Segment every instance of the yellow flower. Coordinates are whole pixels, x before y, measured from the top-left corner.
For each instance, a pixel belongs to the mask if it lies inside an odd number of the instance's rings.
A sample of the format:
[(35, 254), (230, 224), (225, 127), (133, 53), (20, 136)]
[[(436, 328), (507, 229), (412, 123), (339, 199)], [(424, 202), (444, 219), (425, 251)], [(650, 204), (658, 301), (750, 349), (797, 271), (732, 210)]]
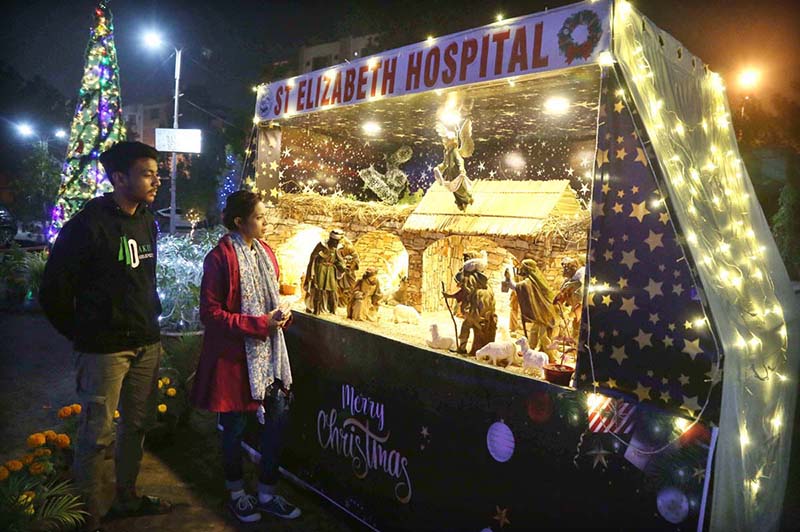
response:
[(68, 435), (66, 434), (58, 434), (56, 438), (55, 443), (57, 447), (62, 449), (70, 446), (70, 439)]
[(29, 472), (33, 475), (39, 475), (45, 472), (45, 464), (42, 462), (33, 462), (29, 467)]
[(24, 497), (27, 501), (28, 502), (32, 502), (36, 495), (34, 491), (24, 491), (21, 497)]
[(0, 481), (3, 481), (7, 479), (9, 475), (10, 474), (8, 469), (4, 466), (0, 466)]
[(118, 410), (115, 410), (113, 415), (114, 419), (118, 419), (120, 416), (120, 414)]
[(73, 414), (78, 415), (82, 412), (82, 407), (81, 405), (76, 403), (77, 404), (72, 404), (70, 407), (72, 411)]
[(58, 417), (61, 419), (65, 419), (71, 416), (73, 412), (72, 413), (72, 409), (69, 405), (64, 407), (60, 408), (58, 412)]
[(30, 435), (27, 439), (27, 446), (33, 448), (38, 447), (46, 443), (46, 438), (44, 434), (40, 433), (35, 433)]
[(24, 491), (18, 498), (18, 504), (23, 507), (25, 514), (29, 515), (33, 515), (34, 509), (32, 502), (35, 496), (35, 493), (31, 491)]
[(172, 397), (176, 396), (177, 392), (177, 391), (175, 388), (171, 387), (169, 388), (168, 388), (166, 392), (167, 396)]
[(53, 443), (55, 440), (57, 435), (55, 431), (51, 430), (48, 430), (43, 433), (46, 439), (47, 444), (48, 443)]
[(39, 448), (34, 452), (34, 456), (36, 457), (49, 456), (53, 453), (52, 452), (51, 450), (47, 448)]
[(163, 377), (162, 380), (164, 385), (169, 385), (171, 382), (170, 378), (168, 377)]
[(162, 403), (163, 404), (159, 404), (157, 408), (159, 413), (163, 413), (167, 412), (167, 405)]
[(20, 471), (23, 467), (23, 465), (21, 461), (17, 460), (10, 460), (5, 463), (5, 466), (8, 470), (13, 471)]
[(158, 388), (160, 389), (162, 388), (164, 384), (162, 379), (159, 379), (158, 382)]
[(35, 457), (31, 454), (25, 454), (20, 460), (23, 464), (24, 465), (29, 465), (33, 462), (34, 458)]

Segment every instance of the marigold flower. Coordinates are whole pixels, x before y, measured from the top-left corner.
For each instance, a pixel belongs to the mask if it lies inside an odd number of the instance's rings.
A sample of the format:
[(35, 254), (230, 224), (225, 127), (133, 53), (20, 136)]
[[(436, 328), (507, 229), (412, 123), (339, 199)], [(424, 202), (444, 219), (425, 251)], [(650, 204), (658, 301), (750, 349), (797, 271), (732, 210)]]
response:
[(33, 462), (29, 467), (29, 472), (33, 475), (39, 475), (45, 472), (45, 464), (42, 462)]
[(70, 405), (71, 410), (74, 415), (79, 415), (82, 411), (82, 406), (79, 404), (75, 403), (75, 404)]
[(163, 387), (164, 383), (162, 379), (159, 379), (158, 382), (158, 388), (161, 389)]
[(58, 416), (60, 419), (64, 419), (68, 418), (73, 414), (72, 409), (69, 405), (64, 407), (60, 408), (58, 412)]
[(169, 385), (171, 382), (170, 378), (166, 376), (162, 378), (164, 385)]
[(63, 433), (57, 435), (55, 442), (56, 446), (61, 449), (69, 447), (70, 443), (71, 443), (70, 439), (68, 435)]
[(23, 464), (24, 465), (29, 465), (33, 462), (34, 458), (35, 457), (31, 454), (27, 454), (23, 456), (20, 460)]
[(34, 455), (36, 457), (48, 456), (52, 455), (52, 451), (45, 447), (41, 448), (35, 450)]
[(118, 419), (120, 417), (120, 413), (117, 409), (116, 411), (115, 409), (113, 417), (114, 419)]
[(48, 430), (43, 433), (46, 439), (47, 444), (48, 443), (53, 443), (55, 440), (57, 435), (55, 431), (51, 430)]
[(167, 412), (167, 405), (162, 403), (163, 404), (159, 404), (157, 408), (159, 413), (163, 413)]
[(27, 439), (27, 445), (32, 448), (39, 447), (46, 443), (46, 438), (44, 434), (40, 433), (35, 433), (30, 435)]
[(13, 472), (21, 470), (23, 466), (22, 462), (18, 460), (10, 460), (5, 463), (5, 467), (10, 471), (14, 471)]
[(166, 394), (167, 396), (172, 397), (176, 396), (177, 392), (177, 391), (175, 388), (171, 387), (167, 389)]
[(0, 481), (3, 481), (7, 479), (10, 473), (8, 469), (4, 466), (0, 466)]

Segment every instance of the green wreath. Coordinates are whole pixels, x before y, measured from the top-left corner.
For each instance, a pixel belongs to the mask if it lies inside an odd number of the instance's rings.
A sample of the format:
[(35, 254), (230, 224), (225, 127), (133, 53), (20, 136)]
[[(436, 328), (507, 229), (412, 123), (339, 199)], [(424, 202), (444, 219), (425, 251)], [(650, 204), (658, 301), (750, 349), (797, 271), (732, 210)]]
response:
[[(567, 18), (558, 34), (559, 49), (566, 59), (567, 64), (571, 64), (576, 58), (580, 57), (584, 59), (588, 59), (601, 37), (603, 32), (600, 19), (594, 11), (590, 10), (583, 10), (574, 14)], [(588, 32), (586, 40), (582, 43), (576, 43), (572, 37), (572, 34), (577, 27), (582, 25), (586, 25)]]

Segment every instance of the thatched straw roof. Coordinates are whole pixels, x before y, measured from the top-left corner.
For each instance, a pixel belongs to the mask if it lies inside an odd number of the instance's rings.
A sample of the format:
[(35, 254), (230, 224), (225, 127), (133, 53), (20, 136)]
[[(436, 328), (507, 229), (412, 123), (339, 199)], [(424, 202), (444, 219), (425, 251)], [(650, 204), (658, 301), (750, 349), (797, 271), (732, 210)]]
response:
[(283, 194), (278, 201), (278, 206), (286, 217), (303, 220), (310, 215), (327, 216), (336, 221), (345, 222), (353, 222), (376, 227), (387, 221), (402, 223), (415, 207), (411, 205), (389, 205), (378, 202), (365, 202), (338, 196), (327, 196), (314, 193), (300, 193), (296, 194)]
[(463, 212), (456, 207), (452, 193), (439, 184), (433, 184), (415, 210), (407, 219), (403, 229), (407, 231), (424, 231), (459, 234), (485, 235), (524, 236), (535, 235), (546, 229), (549, 221), (582, 218), (583, 211), (568, 180), (530, 181), (495, 181), (479, 180), (474, 182), (472, 194), (475, 202)]

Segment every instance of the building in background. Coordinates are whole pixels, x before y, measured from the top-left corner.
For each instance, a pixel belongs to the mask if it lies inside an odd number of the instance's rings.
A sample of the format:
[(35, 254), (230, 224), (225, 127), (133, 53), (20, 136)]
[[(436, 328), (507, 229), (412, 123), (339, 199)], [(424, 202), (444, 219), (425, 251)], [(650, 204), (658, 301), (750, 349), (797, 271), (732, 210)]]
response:
[(152, 146), (155, 146), (155, 128), (168, 128), (172, 127), (172, 123), (173, 101), (165, 101), (167, 102), (148, 104), (128, 104), (123, 107), (123, 113), (128, 135), (128, 140), (136, 140)]
[(369, 54), (376, 45), (380, 34), (371, 34), (357, 37), (348, 36), (336, 41), (300, 47), (298, 55), (299, 72), (302, 74), (326, 67)]

